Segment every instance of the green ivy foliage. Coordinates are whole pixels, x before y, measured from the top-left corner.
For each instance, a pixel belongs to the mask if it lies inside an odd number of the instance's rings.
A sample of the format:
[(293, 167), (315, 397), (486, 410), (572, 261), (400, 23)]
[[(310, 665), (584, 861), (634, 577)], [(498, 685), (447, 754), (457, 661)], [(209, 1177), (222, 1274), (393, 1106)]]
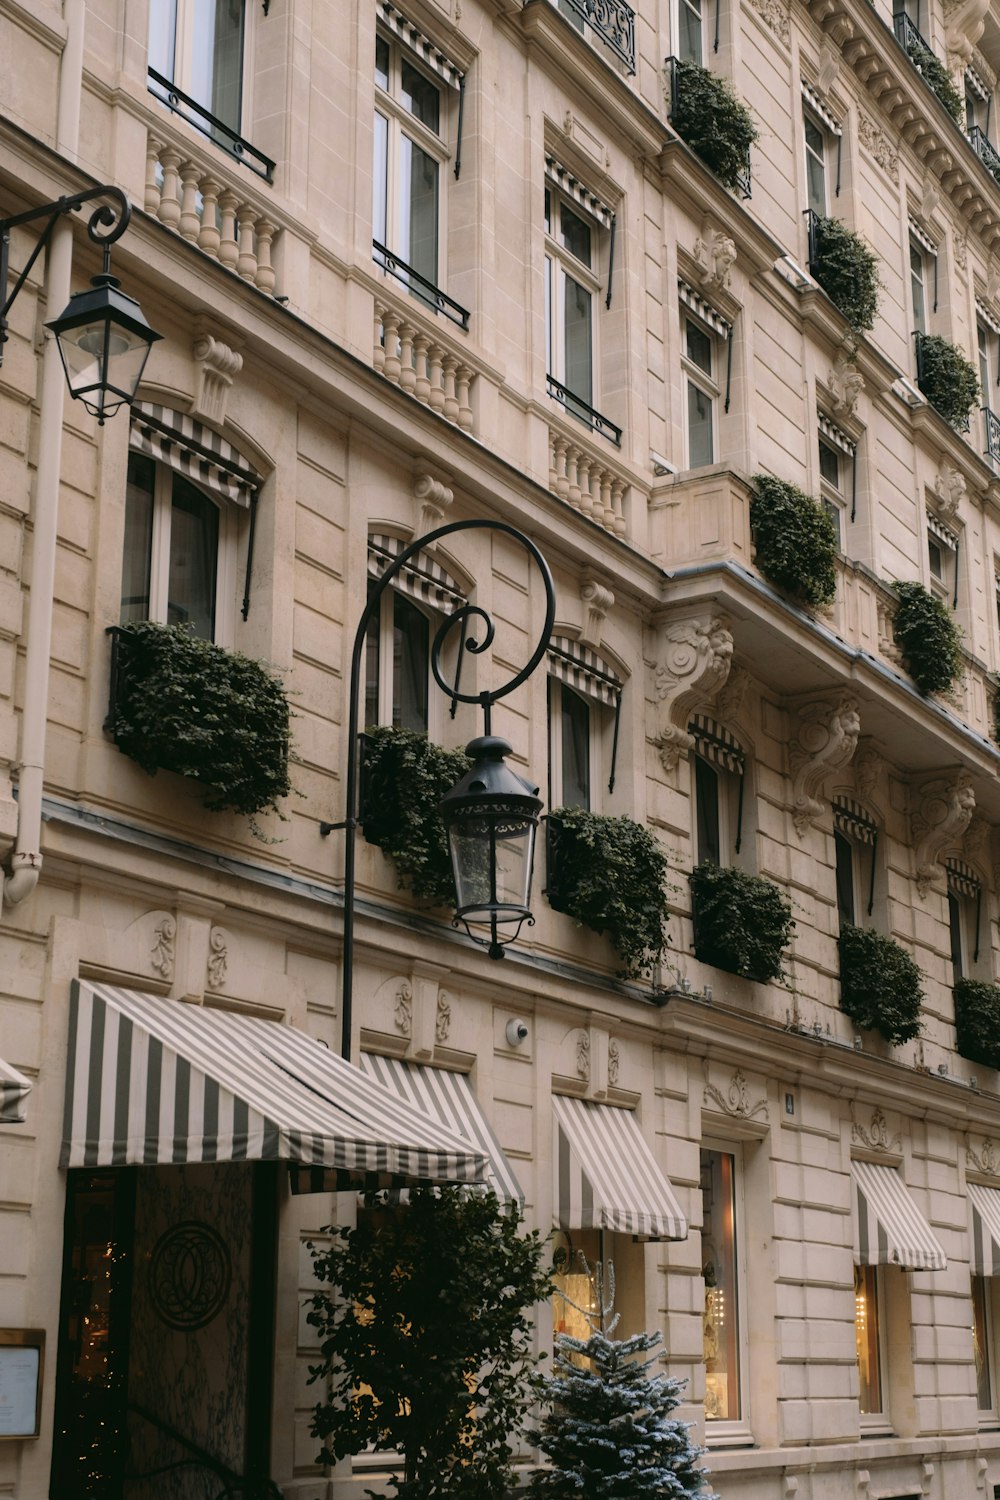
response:
[(979, 404), (982, 395), (977, 370), (955, 345), (938, 335), (919, 335), (919, 364), (918, 387), (947, 423), (957, 430), (967, 430), (971, 410)]
[(542, 1384), (533, 1352), (533, 1309), (551, 1294), (550, 1276), (542, 1268), (544, 1245), (537, 1231), (523, 1234), (516, 1206), (502, 1213), (494, 1192), (476, 1193), (445, 1186), (414, 1188), (407, 1208), (362, 1214), (356, 1228), (328, 1227), (329, 1245), (308, 1245), (320, 1290), (312, 1297), (307, 1320), (317, 1331), (321, 1361), (310, 1367), (309, 1381), (319, 1381), (322, 1397), (313, 1410), (311, 1431), (323, 1444), (316, 1461), (324, 1466), (367, 1449), (403, 1455), (403, 1475), (387, 1480), (397, 1500), (502, 1500), (516, 1488), (512, 1467), (517, 1436)]
[(750, 147), (758, 140), (758, 132), (746, 107), (737, 96), (728, 81), (692, 62), (676, 60), (676, 90), (671, 109), (671, 123), (676, 131), (715, 174), (731, 190), (736, 191), (749, 168)]
[(668, 912), (666, 884), (667, 859), (648, 830), (630, 818), (601, 815), (577, 808), (554, 809), (547, 818), (550, 855), (547, 894), (552, 907), (599, 934), (607, 934), (622, 960), (624, 978), (649, 975), (667, 947), (665, 928)]
[(117, 627), (117, 677), (114, 701), (107, 725), (119, 749), (151, 775), (161, 768), (198, 781), (205, 790), (205, 806), (214, 811), (228, 809), (251, 816), (277, 807), (278, 800), (288, 794), (289, 707), (281, 680), (263, 665), (238, 652), (229, 652), (194, 635), (188, 627), (139, 622)]
[(880, 281), (877, 257), (858, 234), (851, 230), (838, 218), (820, 217), (815, 226), (815, 256), (809, 267), (819, 284), (843, 314), (856, 332), (867, 332), (873, 327), (878, 308)]
[(930, 49), (912, 36), (907, 46), (907, 54), (931, 91), (935, 94), (955, 123), (961, 128), (964, 120), (964, 104), (963, 97), (956, 88), (945, 66)]
[(1000, 985), (961, 978), (954, 985), (956, 1041), (959, 1054), (971, 1061), (992, 1068), (1000, 1068)]
[(399, 878), (399, 888), (409, 888), (415, 896), (436, 906), (454, 906), (456, 898), (446, 830), (437, 810), (442, 796), (464, 776), (472, 763), (462, 750), (446, 750), (432, 743), (424, 733), (389, 727), (377, 727), (365, 732), (362, 753), (361, 827), (367, 841), (379, 847), (393, 861)]
[(690, 881), (692, 893), (696, 956), (701, 960), (735, 974), (762, 982), (784, 978), (782, 960), (795, 926), (789, 902), (771, 880), (733, 868), (722, 868), (706, 860), (691, 872)]
[(803, 603), (816, 608), (833, 600), (836, 588), (835, 560), (838, 552), (836, 528), (831, 517), (824, 508), (795, 486), (770, 476), (759, 475), (754, 478), (750, 504), (750, 522), (754, 537), (756, 562), (762, 573), (779, 587)]
[(895, 940), (869, 929), (846, 924), (841, 929), (839, 944), (841, 983), (841, 1007), (859, 1029), (877, 1030), (889, 1043), (898, 1044), (916, 1037), (920, 1031), (920, 1010), (924, 999), (921, 971), (906, 950)]
[(894, 637), (902, 653), (905, 665), (919, 691), (924, 695), (946, 692), (963, 672), (962, 636), (951, 612), (941, 600), (917, 582), (898, 582), (894, 586), (899, 602), (893, 623)]

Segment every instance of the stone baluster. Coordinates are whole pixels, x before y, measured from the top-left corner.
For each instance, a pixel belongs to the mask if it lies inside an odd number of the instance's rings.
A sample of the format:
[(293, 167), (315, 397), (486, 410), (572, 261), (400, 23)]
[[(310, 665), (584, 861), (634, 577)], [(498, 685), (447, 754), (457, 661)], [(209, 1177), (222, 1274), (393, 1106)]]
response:
[(201, 220), (198, 236), (198, 247), (214, 258), (219, 259), (221, 236), (219, 226), (219, 194), (222, 186), (210, 177), (206, 177), (200, 182), (203, 202)]
[(554, 469), (553, 488), (559, 497), (565, 501), (568, 497), (567, 456), (568, 444), (566, 438), (558, 434), (554, 434), (552, 440)]
[(627, 536), (627, 522), (625, 514), (625, 497), (627, 486), (621, 479), (615, 478), (612, 483), (612, 529), (617, 536)]
[(271, 259), (271, 246), (277, 227), (265, 218), (260, 218), (257, 223), (256, 232), (257, 256), (256, 284), (260, 290), (268, 294), (272, 293), (275, 287), (276, 275)]
[(252, 207), (243, 203), (239, 208), (239, 223), (238, 254), (236, 268), (238, 275), (245, 280), (254, 282), (257, 268), (257, 259), (255, 251), (255, 228), (258, 215)]
[(144, 191), (144, 209), (148, 214), (159, 217), (160, 194), (159, 176), (161, 143), (150, 134), (147, 137), (146, 171)]
[(444, 352), (438, 344), (431, 343), (429, 353), (429, 379), (430, 385), (429, 404), (432, 409), (439, 412), (443, 412), (445, 404), (445, 396), (442, 375), (442, 365)]
[(410, 393), (414, 392), (416, 385), (416, 371), (414, 365), (413, 353), (416, 330), (410, 322), (402, 321), (399, 327), (400, 349), (400, 368), (399, 383), (401, 388)]
[(179, 169), (181, 161), (180, 154), (171, 148), (161, 150), (160, 163), (163, 169), (163, 180), (157, 213), (159, 220), (169, 228), (177, 230), (181, 215), (181, 203), (179, 193)]
[(456, 375), (458, 360), (450, 354), (445, 357), (443, 364), (444, 392), (444, 414), (447, 419), (453, 422), (457, 422), (459, 407), (456, 392)]
[(579, 449), (574, 445), (569, 445), (567, 452), (567, 472), (568, 482), (567, 501), (576, 509), (581, 509), (581, 493), (579, 477), (579, 469), (582, 456)]
[(399, 384), (401, 368), (398, 346), (398, 336), (400, 316), (388, 307), (383, 314), (384, 346), (383, 374), (393, 383)]
[(221, 263), (231, 269), (236, 269), (239, 255), (239, 248), (236, 236), (236, 219), (239, 201), (235, 193), (228, 189), (219, 196), (220, 224), (220, 241), (218, 256)]
[(373, 355), (373, 367), (378, 373), (383, 373), (385, 364), (384, 333), (383, 321), (386, 311), (385, 306), (376, 300), (374, 308)]
[(472, 369), (463, 364), (459, 364), (456, 371), (456, 390), (458, 405), (458, 426), (465, 431), (471, 431), (473, 427), (473, 413), (471, 403), (471, 386), (476, 374)]
[(430, 340), (426, 334), (418, 332), (413, 340), (415, 381), (414, 390), (415, 397), (426, 405), (429, 401), (430, 389), (430, 383), (428, 375), (428, 355)]
[(597, 474), (598, 465), (581, 452), (578, 456), (577, 467), (578, 481), (580, 493), (579, 508), (582, 513), (595, 519), (600, 520), (599, 506), (596, 514), (591, 486)]
[(182, 163), (179, 170), (181, 185), (180, 213), (177, 228), (182, 238), (190, 242), (197, 242), (201, 225), (198, 209), (199, 179), (199, 168), (196, 162), (188, 160)]

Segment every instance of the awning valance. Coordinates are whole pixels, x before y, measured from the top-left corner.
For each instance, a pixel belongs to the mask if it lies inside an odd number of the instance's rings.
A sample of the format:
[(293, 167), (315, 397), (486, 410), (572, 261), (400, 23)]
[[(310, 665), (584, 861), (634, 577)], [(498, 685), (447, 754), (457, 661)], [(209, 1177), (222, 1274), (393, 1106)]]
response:
[(217, 432), (187, 414), (151, 402), (134, 402), (131, 409), (130, 447), (176, 470), (196, 484), (216, 495), (248, 508), (262, 481), (260, 475), (240, 452)]
[(24, 1075), (0, 1058), (0, 1124), (15, 1124), (24, 1122), (23, 1102), (33, 1085)]
[(423, 1066), (403, 1060), (365, 1053), (361, 1057), (362, 1069), (388, 1091), (462, 1138), (487, 1158), (485, 1181), (504, 1205), (515, 1204), (522, 1209), (524, 1197), (513, 1171), (465, 1075), (439, 1068)]
[(746, 758), (743, 748), (735, 737), (707, 715), (695, 714), (689, 722), (688, 731), (693, 737), (697, 754), (728, 771), (741, 776), (745, 773)]
[(833, 800), (833, 815), (835, 828), (846, 836), (874, 847), (878, 839), (878, 826), (875, 821), (859, 803), (845, 796), (835, 796)]
[(621, 700), (622, 680), (610, 665), (595, 651), (584, 643), (566, 636), (554, 636), (548, 648), (548, 666), (550, 673), (580, 693), (608, 707), (616, 708)]
[(803, 78), (801, 81), (802, 95), (808, 106), (830, 133), (837, 137), (842, 135), (843, 129), (840, 121), (831, 111), (824, 101), (818, 88)]
[(376, 13), (378, 21), (391, 30), (425, 67), (432, 71), (448, 85), (456, 89), (460, 87), (464, 76), (461, 68), (413, 23), (409, 20), (391, 0), (377, 0)]
[(72, 988), (61, 1166), (74, 1167), (278, 1160), (336, 1171), (340, 1188), (422, 1182), (482, 1182), (487, 1167), (486, 1156), (296, 1028), (254, 1017), (195, 1006), (106, 985), (77, 981)]
[(678, 277), (678, 292), (680, 303), (696, 315), (699, 319), (720, 336), (728, 339), (732, 331), (732, 324), (708, 301), (702, 296), (698, 290), (685, 280)]
[[(421, 603), (450, 614), (457, 608), (466, 603), (466, 597), (459, 583), (453, 578), (432, 553), (423, 549), (414, 555), (396, 576), (394, 585)], [(368, 572), (371, 577), (378, 579), (410, 543), (392, 535), (374, 534), (368, 538)]]
[(565, 195), (571, 198), (605, 229), (610, 229), (615, 217), (614, 210), (592, 191), (568, 168), (561, 163), (552, 155), (547, 153), (545, 159), (545, 171), (547, 178), (555, 184)]
[(971, 1263), (973, 1273), (985, 1277), (1000, 1276), (1000, 1190), (969, 1182), (968, 1191), (972, 1222), (972, 1250)]
[(646, 1143), (634, 1115), (630, 1111), (567, 1097), (553, 1096), (556, 1205), (553, 1221), (563, 1230), (591, 1228), (627, 1233), (642, 1239), (684, 1240), (687, 1236), (687, 1222), (671, 1186)]
[(891, 1167), (864, 1161), (852, 1161), (851, 1168), (855, 1188), (856, 1218), (855, 1262), (862, 1265), (893, 1264), (910, 1270), (944, 1270), (947, 1264), (945, 1253), (896, 1170)]
[(982, 891), (982, 882), (974, 869), (963, 861), (957, 858), (952, 857), (944, 859), (948, 890), (957, 895), (978, 899)]

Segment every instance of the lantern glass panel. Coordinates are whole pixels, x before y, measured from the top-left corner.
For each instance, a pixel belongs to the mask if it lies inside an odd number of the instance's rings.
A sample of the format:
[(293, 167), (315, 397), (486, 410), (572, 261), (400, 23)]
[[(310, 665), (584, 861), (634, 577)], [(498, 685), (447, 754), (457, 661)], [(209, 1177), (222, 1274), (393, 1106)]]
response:
[(97, 319), (59, 334), (59, 344), (70, 389), (73, 396), (84, 400), (90, 409), (108, 415), (125, 401), (131, 401), (139, 384), (150, 349), (150, 341), (137, 332), (103, 318)]
[(529, 907), (535, 831), (534, 821), (519, 814), (507, 815), (500, 811), (498, 816), (463, 818), (450, 827), (450, 842), (458, 910), (469, 920), (487, 920), (494, 911), (502, 921), (506, 912), (512, 921)]

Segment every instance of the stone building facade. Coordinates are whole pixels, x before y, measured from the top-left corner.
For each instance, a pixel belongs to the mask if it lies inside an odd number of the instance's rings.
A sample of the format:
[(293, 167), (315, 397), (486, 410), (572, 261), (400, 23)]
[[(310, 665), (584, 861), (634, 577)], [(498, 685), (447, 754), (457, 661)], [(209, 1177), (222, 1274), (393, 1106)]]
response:
[[(724, 1500), (988, 1499), (1000, 1490), (1000, 1078), (956, 1051), (953, 981), (995, 979), (1000, 857), (996, 676), (1000, 668), (999, 157), (994, 149), (1000, 8), (987, 0), (873, 0), (525, 0), (0, 0), (0, 215), (114, 182), (135, 205), (113, 267), (159, 333), (135, 407), (101, 426), (64, 396), (51, 586), (39, 570), (41, 476), (49, 459), (41, 354), (70, 240), (38, 261), (13, 307), (0, 380), (0, 836), (8, 878), (0, 925), (0, 1056), (31, 1084), (20, 1121), (0, 1124), (0, 1325), (45, 1333), (39, 1436), (0, 1443), (0, 1497), (64, 1496), (86, 1462), (67, 1436), (71, 1386), (122, 1372), (135, 1471), (200, 1449), (240, 1475), (253, 1465), (298, 1500), (360, 1495), (379, 1467), (373, 1455), (324, 1474), (310, 1432), (309, 1238), (356, 1211), (351, 1194), (290, 1194), (286, 1176), (243, 1165), (60, 1169), (67, 1071), (80, 1066), (70, 996), (120, 991), (290, 1026), (339, 1050), (344, 833), (319, 827), (343, 819), (350, 648), (378, 557), (452, 518), (501, 519), (531, 534), (555, 575), (557, 654), (496, 711), (495, 723), (550, 806), (568, 800), (648, 827), (670, 860), (670, 954), (653, 980), (621, 980), (611, 943), (549, 907), (540, 853), (531, 926), (499, 965), (403, 891), (383, 854), (360, 841), (353, 1055), (387, 1076), (459, 1079), (494, 1134), (534, 1225), (615, 1260), (625, 1327), (660, 1327)], [(293, 703), (292, 796), (256, 832), (235, 812), (208, 812), (190, 780), (142, 772), (106, 735), (112, 625), (140, 616), (178, 619), (279, 671)], [(782, 979), (758, 984), (695, 956), (688, 873), (704, 856), (775, 882), (796, 919)], [(544, 604), (522, 553), (504, 537), (468, 531), (434, 551), (447, 598), (470, 600), (496, 619), (494, 650), (468, 667), (483, 688), (531, 654)], [(839, 531), (834, 602), (809, 611), (769, 582), (756, 563), (749, 508), (756, 474), (791, 482), (825, 504)], [(399, 590), (372, 637), (367, 720), (415, 719), (449, 747), (479, 731), (471, 708), (450, 719), (420, 653), (443, 608)], [(922, 1033), (898, 1046), (854, 1026), (840, 1006), (838, 935), (846, 902), (856, 923), (897, 939), (923, 973)], [(671, 57), (729, 79), (756, 123), (751, 197), (726, 188), (671, 125)], [(635, 1197), (643, 1142), (678, 1211), (664, 1233), (636, 1238), (623, 1226), (644, 1202), (583, 1206), (558, 1178), (562, 1131), (589, 1201), (602, 1196), (573, 1120), (632, 1131), (619, 1193)], [(151, 1283), (163, 1237), (180, 1223), (224, 1250), (228, 1344), (163, 1312)], [(875, 252), (882, 289), (874, 329), (857, 333), (811, 275), (806, 210), (843, 220)], [(921, 581), (963, 631), (962, 672), (946, 696), (918, 693), (894, 640), (895, 582)], [(919, 390), (913, 331), (956, 344), (986, 381), (968, 431), (953, 428)], [(25, 846), (25, 701), (45, 692), (41, 844)], [(131, 1328), (84, 1334), (79, 1306), (109, 1323), (103, 1262), (133, 1261)], [(82, 287), (99, 262), (76, 224), (71, 284)], [(959, 89), (960, 121), (932, 90), (932, 55)], [(156, 1494), (201, 1495), (194, 1461)], [(31, 232), (14, 230), (12, 266), (31, 253)]]

